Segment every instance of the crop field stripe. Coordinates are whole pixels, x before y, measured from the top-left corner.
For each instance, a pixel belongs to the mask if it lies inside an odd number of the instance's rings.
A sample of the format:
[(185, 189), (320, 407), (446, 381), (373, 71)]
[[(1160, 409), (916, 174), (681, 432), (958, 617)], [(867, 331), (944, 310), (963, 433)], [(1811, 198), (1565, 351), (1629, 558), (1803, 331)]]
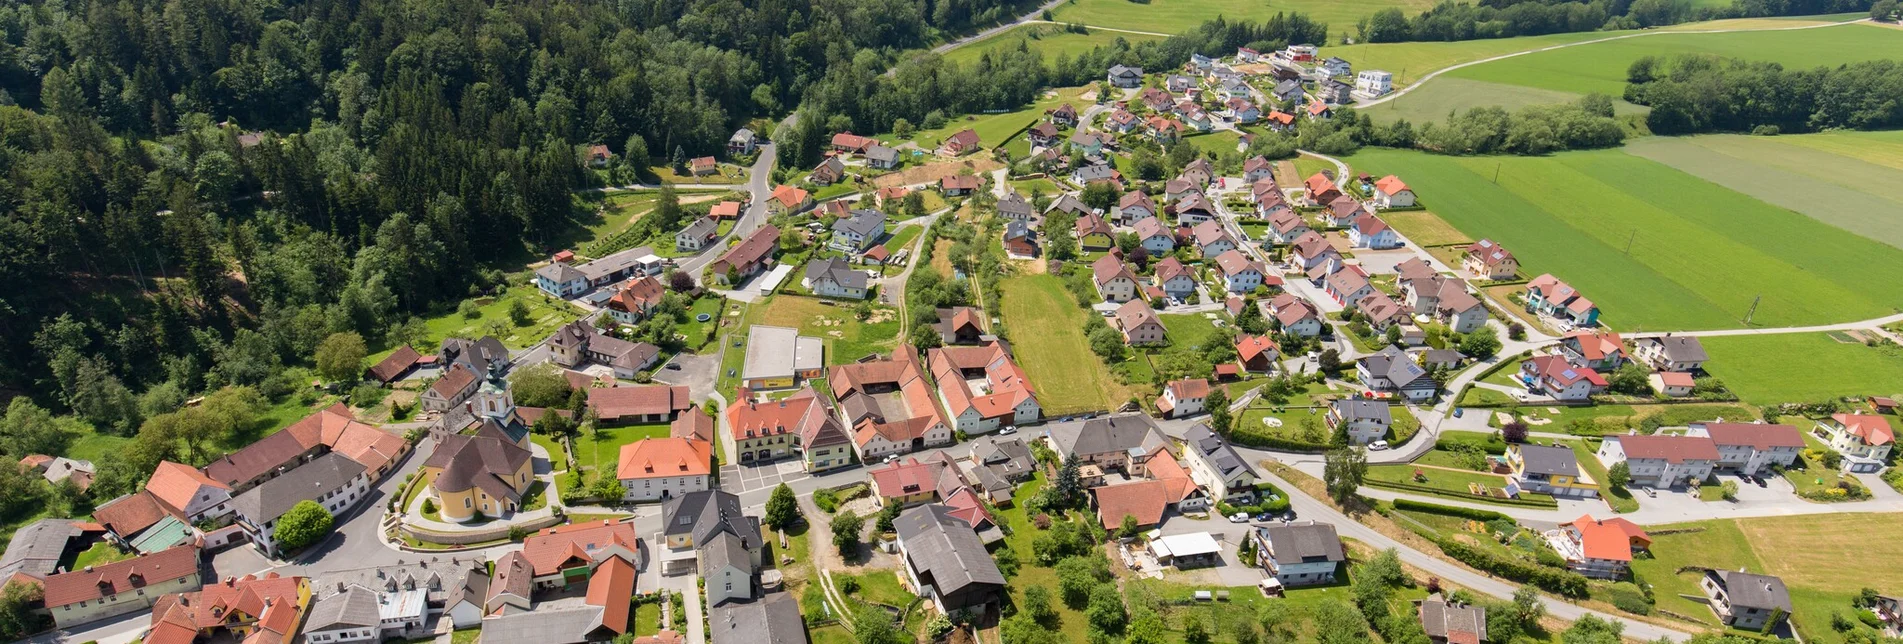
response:
[(1884, 131), (1880, 132), (1829, 132), (1782, 139), (1784, 142), (1858, 159), (1877, 165), (1903, 170), (1903, 131)]
[(1896, 213), (1903, 212), (1903, 171), (1780, 141), (1729, 135), (1687, 138), (1652, 137), (1635, 141), (1626, 148), (1632, 154), (1656, 161), (1774, 205), (1794, 210), (1818, 221), (1903, 249), (1903, 228), (1898, 227)]
[(1849, 395), (1891, 395), (1903, 390), (1903, 358), (1893, 349), (1880, 349), (1838, 340), (1830, 334), (1779, 334), (1711, 337), (1700, 339), (1711, 359), (1711, 371), (1746, 402), (1752, 404), (1774, 404), (1788, 402), (1812, 402)]

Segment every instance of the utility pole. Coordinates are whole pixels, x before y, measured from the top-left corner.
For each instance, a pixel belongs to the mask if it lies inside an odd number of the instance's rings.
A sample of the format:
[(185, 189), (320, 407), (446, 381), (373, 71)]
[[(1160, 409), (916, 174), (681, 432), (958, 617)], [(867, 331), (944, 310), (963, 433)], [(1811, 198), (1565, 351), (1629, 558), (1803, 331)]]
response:
[(1629, 258), (1632, 245), (1636, 237), (1637, 228), (1635, 227), (1629, 236), (1628, 242), (1625, 248), (1624, 254)]
[(1758, 306), (1761, 300), (1761, 294), (1754, 296), (1754, 300), (1743, 320), (1743, 324), (1748, 327), (1750, 326), (1751, 320), (1755, 313), (1755, 310)]

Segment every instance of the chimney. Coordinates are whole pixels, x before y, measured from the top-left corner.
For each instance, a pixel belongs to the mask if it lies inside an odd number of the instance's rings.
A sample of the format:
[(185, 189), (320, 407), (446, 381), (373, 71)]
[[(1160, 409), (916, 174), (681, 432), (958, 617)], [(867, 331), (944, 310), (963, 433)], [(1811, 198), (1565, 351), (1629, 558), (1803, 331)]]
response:
[(342, 593), (346, 591), (346, 586), (344, 582), (338, 581), (336, 584), (336, 589), (338, 593)]

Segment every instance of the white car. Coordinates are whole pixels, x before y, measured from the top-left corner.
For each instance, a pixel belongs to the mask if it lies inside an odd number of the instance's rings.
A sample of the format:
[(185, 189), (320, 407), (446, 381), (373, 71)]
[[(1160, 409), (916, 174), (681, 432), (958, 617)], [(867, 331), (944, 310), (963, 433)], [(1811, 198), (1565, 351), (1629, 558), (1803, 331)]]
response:
[(1244, 523), (1248, 521), (1250, 517), (1247, 513), (1239, 512), (1228, 517), (1228, 520), (1234, 523)]
[(999, 435), (1011, 435), (1017, 433), (1017, 428), (1014, 426), (1006, 426), (999, 431)]
[(1368, 445), (1368, 449), (1371, 451), (1381, 451), (1389, 448), (1388, 442), (1384, 440), (1378, 440)]

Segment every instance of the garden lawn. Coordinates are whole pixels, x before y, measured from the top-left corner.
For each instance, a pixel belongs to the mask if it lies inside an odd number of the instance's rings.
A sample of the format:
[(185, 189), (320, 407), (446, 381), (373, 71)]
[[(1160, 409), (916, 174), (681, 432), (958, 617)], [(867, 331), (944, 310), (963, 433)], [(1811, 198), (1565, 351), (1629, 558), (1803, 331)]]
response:
[[(1367, 474), (1367, 481), (1372, 484), (1377, 481), (1432, 488), (1441, 491), (1439, 495), (1460, 500), (1483, 503), (1494, 503), (1502, 500), (1476, 495), (1469, 492), (1469, 483), (1478, 483), (1490, 490), (1502, 488), (1508, 483), (1504, 476), (1490, 473), (1416, 466), (1412, 464), (1370, 465)], [(1520, 500), (1541, 504), (1554, 503), (1552, 497), (1543, 494), (1521, 493)], [(1427, 477), (1427, 482), (1415, 482), (1413, 475), (1417, 469)], [(1426, 494), (1417, 490), (1395, 490), (1406, 493)], [(1509, 503), (1513, 505), (1525, 505), (1525, 503)]]
[(644, 438), (660, 438), (669, 436), (669, 423), (656, 423), (599, 429), (600, 438), (595, 438), (585, 431), (574, 439), (577, 460), (583, 468), (594, 472), (597, 476), (614, 468), (618, 460), (621, 447)]
[(1370, 149), (1354, 157), (1358, 167), (1374, 174), (1399, 174), (1451, 224), (1472, 237), (1490, 237), (1516, 253), (1527, 275), (1553, 273), (1599, 304), (1605, 323), (1619, 330), (1679, 330), (1738, 327), (1755, 298), (1762, 297), (1751, 323), (1755, 326), (1793, 326), (1875, 318), (1903, 306), (1903, 283), (1869, 267), (1903, 265), (1903, 251), (1737, 193), (1658, 163), (1616, 150), (1562, 153), (1544, 157), (1446, 157), (1418, 152)]
[(889, 254), (896, 254), (899, 250), (909, 248), (912, 243), (924, 231), (924, 226), (916, 225), (909, 225), (896, 228), (884, 244)]
[(1851, 395), (1891, 395), (1903, 391), (1903, 350), (1891, 345), (1875, 348), (1852, 342), (1841, 342), (1829, 335), (1819, 333), (1711, 337), (1700, 339), (1710, 358), (1707, 369), (1745, 402), (1758, 405), (1788, 402), (1811, 402)]
[(1007, 536), (1003, 543), (992, 549), (993, 555), (1005, 548), (1013, 549), (1020, 562), (1019, 573), (1007, 580), (1006, 589), (1013, 594), (1014, 600), (1021, 600), (1025, 588), (1034, 585), (1045, 586), (1053, 597), (1052, 607), (1057, 614), (1059, 624), (1054, 629), (1063, 633), (1066, 639), (1074, 644), (1084, 644), (1086, 640), (1086, 618), (1082, 612), (1069, 608), (1060, 598), (1057, 577), (1053, 568), (1038, 566), (1031, 545), (1039, 531), (1033, 523), (1026, 509), (1027, 502), (1048, 483), (1042, 469), (1034, 473), (1034, 479), (1019, 486), (1014, 493), (1012, 506), (1005, 508), (998, 508), (995, 515), (1000, 525), (1006, 528)]
[[(1252, 437), (1271, 437), (1283, 440), (1325, 444), (1332, 434), (1327, 422), (1325, 409), (1309, 407), (1288, 409), (1280, 411), (1262, 408), (1250, 408), (1242, 411), (1235, 430), (1236, 442), (1249, 445)], [(1322, 436), (1319, 441), (1310, 441), (1302, 425), (1305, 419), (1313, 417)], [(1272, 427), (1263, 422), (1270, 417), (1281, 421), (1281, 425)]]
[[(1903, 155), (1903, 140), (1894, 133), (1843, 132), (1820, 135), (1755, 136), (1717, 135), (1686, 137), (1650, 137), (1632, 141), (1626, 148), (1632, 153), (1665, 164), (1736, 191), (1895, 247), (1903, 247), (1903, 227), (1896, 226), (1896, 213), (1903, 211), (1903, 161), (1887, 165), (1867, 160), (1888, 154)], [(1806, 144), (1815, 137), (1820, 143)]]
[[(510, 349), (524, 349), (540, 343), (561, 326), (580, 318), (580, 311), (564, 301), (556, 299), (528, 283), (531, 276), (527, 273), (509, 276), (510, 286), (497, 296), (478, 299), (478, 318), (466, 318), (453, 306), (424, 318), (428, 341), (418, 347), (419, 351), (427, 351), (439, 345), (443, 339), (451, 337), (477, 338), (492, 334)], [(509, 315), (509, 303), (515, 299), (524, 302), (529, 309), (528, 324), (518, 327)], [(364, 364), (371, 365), (394, 352), (397, 347), (391, 346), (368, 356)]]
[[(1054, 21), (1162, 34), (1176, 34), (1189, 31), (1218, 16), (1233, 22), (1243, 20), (1263, 23), (1279, 12), (1298, 12), (1330, 25), (1330, 35), (1352, 33), (1356, 20), (1386, 8), (1399, 8), (1411, 16), (1434, 5), (1430, 0), (1292, 0), (1288, 2), (1261, 0), (1154, 0), (1140, 3), (1127, 0), (1078, 0), (1060, 5), (1053, 12)], [(1133, 39), (1136, 34), (1119, 34)]]
[(1046, 60), (1053, 60), (1062, 54), (1075, 58), (1097, 47), (1110, 45), (1121, 38), (1133, 45), (1144, 41), (1161, 40), (1159, 36), (1089, 29), (1087, 34), (1068, 33), (1061, 26), (1046, 24), (1029, 24), (1012, 28), (994, 36), (972, 43), (944, 54), (945, 61), (966, 64), (975, 63), (984, 53), (1015, 50), (1021, 44), (1026, 48), (1039, 51)]
[(1058, 277), (1047, 275), (1020, 275), (1003, 280), (1001, 318), (1012, 341), (1017, 360), (1038, 387), (1040, 401), (1046, 416), (1060, 416), (1077, 412), (1107, 410), (1121, 404), (1130, 397), (1127, 388), (1119, 383), (1091, 350), (1084, 332), (1084, 323), (1091, 312), (1079, 308)]
[(1592, 447), (1582, 440), (1568, 440), (1563, 442), (1573, 450), (1578, 464), (1592, 480), (1598, 484), (1601, 498), (1606, 501), (1611, 509), (1620, 513), (1636, 512), (1641, 508), (1629, 489), (1613, 486), (1609, 481), (1609, 474), (1607, 468), (1596, 456)]
[[(748, 312), (754, 323), (798, 328), (801, 334), (819, 338), (826, 344), (827, 364), (848, 364), (868, 354), (887, 354), (894, 348), (899, 327), (896, 309), (875, 306), (874, 317), (866, 321), (858, 321), (851, 306), (832, 305), (816, 298), (780, 295), (771, 298), (762, 306), (755, 306)], [(729, 347), (729, 351), (744, 352), (744, 348)]]
[[(698, 350), (705, 347), (713, 338), (718, 329), (718, 323), (721, 318), (724, 298), (711, 294), (697, 299), (688, 307), (688, 321), (677, 325), (676, 329), (678, 333), (685, 337), (684, 346), (689, 349)], [(706, 314), (712, 316), (707, 322), (703, 323), (695, 319), (698, 314)]]
[(1903, 47), (1903, 31), (1869, 24), (1854, 24), (1811, 29), (1717, 33), (1662, 33), (1528, 54), (1451, 71), (1445, 76), (1580, 93), (1598, 92), (1616, 97), (1623, 95), (1628, 67), (1640, 57), (1700, 54), (1775, 62), (1794, 70), (1884, 58)]
[(101, 540), (86, 550), (78, 554), (71, 567), (73, 569), (84, 569), (91, 566), (100, 565), (132, 558), (133, 554), (122, 550), (108, 541)]
[(659, 630), (659, 621), (662, 615), (660, 602), (650, 602), (637, 605), (634, 613), (632, 629), (635, 636), (655, 635)]
[(589, 232), (587, 236), (577, 240), (577, 245), (601, 239), (621, 230), (631, 223), (639, 215), (643, 215), (650, 211), (659, 200), (659, 191), (614, 192), (603, 199), (603, 212), (598, 215), (591, 211), (582, 219), (583, 227)]
[[(1165, 327), (1172, 345), (1178, 347), (1199, 347), (1217, 336), (1219, 328), (1201, 313), (1193, 314), (1159, 314), (1158, 317)], [(1226, 315), (1218, 312), (1216, 320), (1221, 320), (1227, 326)]]

